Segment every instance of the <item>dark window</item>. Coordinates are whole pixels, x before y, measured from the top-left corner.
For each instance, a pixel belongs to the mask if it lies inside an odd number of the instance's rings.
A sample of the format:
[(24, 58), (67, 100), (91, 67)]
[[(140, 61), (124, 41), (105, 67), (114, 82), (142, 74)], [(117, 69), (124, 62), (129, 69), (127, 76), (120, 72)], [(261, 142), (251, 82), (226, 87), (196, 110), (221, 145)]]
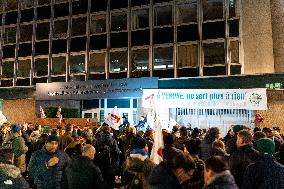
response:
[(47, 77), (42, 77), (40, 78), (33, 78), (33, 85), (36, 85), (36, 83), (47, 83)]
[(19, 47), (19, 55), (20, 57), (31, 56), (32, 50), (32, 43), (22, 43), (24, 44), (20, 44)]
[(18, 12), (16, 11), (12, 11), (14, 12), (10, 12), (6, 13), (6, 18), (5, 16), (6, 21), (5, 19), (5, 25), (16, 24), (17, 22)]
[(5, 45), (7, 46), (3, 46), (3, 58), (11, 58), (15, 57), (15, 45)]
[(35, 54), (38, 55), (47, 55), (49, 52), (49, 42), (47, 41), (42, 41), (40, 42), (36, 42), (35, 45)]
[(157, 70), (161, 69), (163, 70), (168, 69), (172, 69), (173, 67), (173, 47), (159, 47), (154, 49), (154, 70)]
[[(9, 11), (14, 10), (18, 8), (18, 1), (14, 0), (7, 0), (7, 4), (6, 11)], [(1, 4), (3, 1), (4, 0), (1, 0)]]
[(148, 9), (143, 9), (133, 10), (131, 19), (132, 25), (132, 30), (141, 29), (141, 28), (145, 28), (149, 27), (149, 9), (147, 8)]
[(146, 5), (150, 4), (150, 0), (131, 0), (131, 6), (135, 6)]
[(199, 38), (198, 25), (196, 24), (191, 24), (193, 25), (188, 25), (178, 26), (177, 31), (177, 38), (178, 42), (189, 41), (194, 41), (199, 40)]
[(153, 0), (155, 4), (156, 3), (160, 3), (174, 1), (172, 0)]
[(62, 39), (58, 40), (53, 40), (52, 48), (52, 52), (55, 54), (60, 53), (65, 53), (67, 48), (67, 41), (65, 39)]
[(3, 61), (2, 64), (2, 77), (5, 78), (13, 78), (14, 72), (14, 61)]
[(71, 41), (71, 45), (70, 47), (71, 51), (75, 52), (76, 51), (85, 51), (86, 47), (86, 37), (75, 37), (77, 38), (72, 38)]
[(92, 0), (91, 3), (91, 12), (93, 12), (106, 11), (107, 9), (108, 0)]
[(96, 99), (92, 100), (83, 100), (83, 109), (86, 109), (99, 108), (99, 99)]
[(204, 65), (208, 65), (223, 64), (224, 66), (225, 62), (225, 56), (224, 43), (219, 43), (215, 42), (217, 43), (204, 44)]
[(155, 70), (153, 71), (153, 75), (154, 77), (165, 78), (174, 78), (174, 70), (172, 69), (168, 69), (166, 70)]
[(118, 31), (127, 30), (127, 13), (125, 12), (119, 12), (115, 13), (112, 13), (111, 18), (111, 31)]
[(69, 3), (65, 3), (61, 4), (55, 4), (54, 7), (55, 12), (54, 10), (54, 16), (55, 18), (60, 17), (68, 16), (69, 12)]
[(241, 74), (241, 65), (231, 65), (231, 75), (234, 75)]
[(50, 0), (38, 0), (38, 5), (43, 5), (51, 3), (50, 2)]
[(53, 77), (51, 78), (52, 82), (66, 82), (66, 77), (64, 76), (55, 76), (57, 77)]
[(100, 15), (93, 15), (91, 16), (90, 33), (92, 34), (97, 33), (95, 34), (102, 33), (106, 32), (106, 15), (104, 14)]
[(234, 17), (238, 17), (239, 15), (238, 10), (238, 6), (239, 0), (229, 0), (229, 16), (230, 18)]
[(128, 33), (126, 32), (121, 32), (119, 33), (111, 33), (110, 39), (110, 43), (112, 44), (110, 44), (111, 48), (127, 47), (128, 45)]
[(37, 10), (37, 20), (48, 19), (51, 17), (51, 10), (50, 6), (46, 6), (42, 7), (38, 7)]
[(154, 10), (154, 25), (157, 26), (172, 25), (172, 6), (170, 5), (166, 5), (168, 6), (163, 6), (155, 7)]
[(88, 4), (88, 0), (81, 0), (73, 2), (72, 3), (72, 15), (81, 14), (85, 14), (87, 12)]
[(213, 67), (204, 67), (204, 72), (203, 70), (204, 76), (215, 76), (222, 75), (226, 75), (226, 67), (224, 66), (215, 66)]
[(203, 0), (203, 18), (204, 20), (208, 20), (223, 19), (223, 0)]
[(30, 84), (30, 79), (29, 78), (27, 79), (17, 79), (16, 84), (16, 86), (29, 86)]
[(20, 28), (20, 42), (31, 41), (32, 41), (33, 27), (33, 25), (31, 24), (27, 25), (21, 25)]
[(128, 0), (111, 0), (110, 3), (110, 9), (114, 9), (127, 8), (128, 6)]
[(80, 17), (78, 18), (72, 18), (72, 36), (85, 35), (86, 35), (86, 27), (87, 17)]
[(106, 47), (107, 42), (107, 38), (106, 34), (102, 34), (104, 35), (95, 35), (90, 37), (90, 49), (93, 50), (105, 49)]
[(64, 75), (66, 72), (66, 58), (65, 56), (61, 56), (59, 57), (53, 57), (52, 60), (52, 74), (57, 75)]
[(132, 35), (131, 38), (131, 45), (134, 46), (138, 46), (149, 45), (150, 43), (150, 33), (149, 29), (145, 29), (147, 30), (142, 30), (132, 31), (131, 34)]
[(178, 77), (195, 77), (199, 76), (199, 68), (181, 68), (183, 69), (178, 69), (177, 71)]
[(149, 77), (150, 74), (149, 69), (149, 49), (138, 49), (132, 51), (131, 69), (131, 78), (148, 77)]
[(178, 62), (177, 64), (178, 68), (193, 67), (197, 67), (198, 65), (198, 45), (196, 44), (184, 44), (186, 45), (182, 45), (178, 46)]
[(97, 73), (95, 74), (90, 74), (88, 78), (88, 80), (105, 80), (106, 79), (106, 75), (105, 74), (101, 74)]
[(46, 58), (39, 58), (41, 59), (36, 59), (35, 61), (34, 72), (34, 76), (46, 76), (48, 73), (48, 59)]
[(31, 69), (31, 59), (27, 59), (25, 60), (18, 60), (18, 64), (17, 77), (22, 77), (26, 78), (30, 77)]
[(239, 20), (230, 20), (229, 23), (229, 36), (232, 37), (238, 37), (239, 35)]
[(16, 34), (16, 30), (17, 32), (16, 26), (12, 26), (14, 27), (6, 27), (4, 32), (3, 41), (4, 39), (4, 44), (13, 43), (17, 42), (16, 41), (16, 36), (15, 38)]
[(19, 21), (24, 22), (28, 22), (33, 21), (34, 15), (34, 9), (32, 8), (30, 9), (26, 9), (21, 11), (21, 20)]
[(107, 102), (107, 108), (115, 108), (113, 107), (117, 106), (117, 108), (130, 108), (130, 100), (128, 99), (108, 99)]
[(217, 22), (213, 22), (203, 23), (203, 31), (202, 29), (203, 35), (203, 39), (209, 39), (224, 38), (225, 36), (225, 23), (223, 21), (219, 21)]
[(239, 41), (230, 41), (229, 46), (229, 54), (231, 63), (235, 63), (239, 64)]
[(66, 19), (62, 20), (56, 20), (54, 21), (54, 25), (53, 38), (66, 38), (67, 36), (68, 24), (68, 20)]
[(37, 40), (48, 39), (49, 37), (49, 32), (50, 26), (49, 22), (45, 22), (47, 23), (39, 23), (37, 24), (36, 33), (36, 38)]
[(106, 53), (104, 52), (100, 52), (102, 53), (94, 53), (90, 54), (90, 58), (88, 66), (88, 69), (90, 73), (94, 72), (99, 73), (104, 73), (105, 71), (105, 63)]
[(188, 1), (182, 1), (182, 3), (177, 5), (176, 12), (177, 23), (178, 25), (186, 23), (195, 22), (197, 22), (197, 0), (190, 0)]
[(120, 79), (127, 78), (127, 72), (118, 72), (114, 73), (109, 73), (109, 79)]
[(2, 80), (1, 83), (1, 87), (8, 87), (13, 86), (13, 80)]
[(174, 36), (173, 27), (166, 27), (162, 28), (155, 28), (154, 31), (154, 43), (156, 44), (169, 43), (173, 43), (174, 39)]

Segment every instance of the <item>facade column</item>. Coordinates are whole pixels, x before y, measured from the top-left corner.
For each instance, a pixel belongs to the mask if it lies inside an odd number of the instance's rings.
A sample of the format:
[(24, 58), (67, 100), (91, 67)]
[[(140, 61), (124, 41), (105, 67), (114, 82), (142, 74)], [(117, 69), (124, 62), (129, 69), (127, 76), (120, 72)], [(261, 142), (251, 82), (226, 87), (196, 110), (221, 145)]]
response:
[(282, 0), (272, 0), (270, 1), (271, 5), (271, 14), (272, 24), (273, 44), (273, 50), (275, 65), (275, 72), (284, 72), (284, 31), (283, 33), (284, 27), (284, 1)]

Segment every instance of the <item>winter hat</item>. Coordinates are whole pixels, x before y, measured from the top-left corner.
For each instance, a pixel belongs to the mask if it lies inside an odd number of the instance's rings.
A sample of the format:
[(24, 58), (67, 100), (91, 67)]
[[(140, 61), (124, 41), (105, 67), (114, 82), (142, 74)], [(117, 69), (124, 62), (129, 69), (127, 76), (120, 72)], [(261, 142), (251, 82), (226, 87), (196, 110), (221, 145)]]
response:
[(255, 144), (256, 144), (256, 149), (260, 152), (266, 154), (273, 155), (275, 152), (275, 145), (274, 141), (270, 140), (272, 139), (266, 138), (262, 138), (258, 140), (257, 140)]
[(21, 126), (19, 125), (13, 124), (11, 127), (12, 132), (15, 133), (19, 132), (21, 130)]
[(141, 149), (145, 148), (146, 144), (146, 143), (145, 139), (144, 139), (140, 137), (136, 137), (132, 139), (132, 147), (133, 149), (137, 148)]
[(238, 133), (240, 131), (244, 129), (246, 129), (248, 128), (243, 125), (235, 125), (231, 128), (233, 129), (234, 133)]
[(58, 139), (57, 135), (53, 134), (49, 136), (48, 137), (45, 143), (48, 143), (54, 141), (59, 142), (59, 137)]

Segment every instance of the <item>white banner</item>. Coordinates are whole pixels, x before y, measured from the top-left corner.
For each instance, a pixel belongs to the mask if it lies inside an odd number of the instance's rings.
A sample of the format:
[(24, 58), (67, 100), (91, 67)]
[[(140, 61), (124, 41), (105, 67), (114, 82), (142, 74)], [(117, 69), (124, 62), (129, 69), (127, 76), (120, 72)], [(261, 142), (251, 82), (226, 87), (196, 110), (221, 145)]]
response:
[(180, 108), (203, 109), (236, 109), (259, 110), (267, 110), (267, 102), (266, 89), (260, 88), (254, 89), (143, 89), (142, 106), (145, 108), (151, 108), (151, 103), (153, 99), (157, 106), (167, 108)]

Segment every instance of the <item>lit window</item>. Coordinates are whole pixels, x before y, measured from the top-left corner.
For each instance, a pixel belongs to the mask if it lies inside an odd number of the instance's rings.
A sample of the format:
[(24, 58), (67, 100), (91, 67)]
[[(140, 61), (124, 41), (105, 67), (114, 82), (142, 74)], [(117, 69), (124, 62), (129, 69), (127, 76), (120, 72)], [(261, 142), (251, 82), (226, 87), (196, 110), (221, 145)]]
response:
[(110, 67), (109, 65), (110, 72), (122, 72), (127, 71), (127, 51), (118, 51), (116, 52), (111, 52), (110, 55)]
[(154, 69), (162, 69), (173, 68), (173, 47), (159, 47), (154, 49)]

